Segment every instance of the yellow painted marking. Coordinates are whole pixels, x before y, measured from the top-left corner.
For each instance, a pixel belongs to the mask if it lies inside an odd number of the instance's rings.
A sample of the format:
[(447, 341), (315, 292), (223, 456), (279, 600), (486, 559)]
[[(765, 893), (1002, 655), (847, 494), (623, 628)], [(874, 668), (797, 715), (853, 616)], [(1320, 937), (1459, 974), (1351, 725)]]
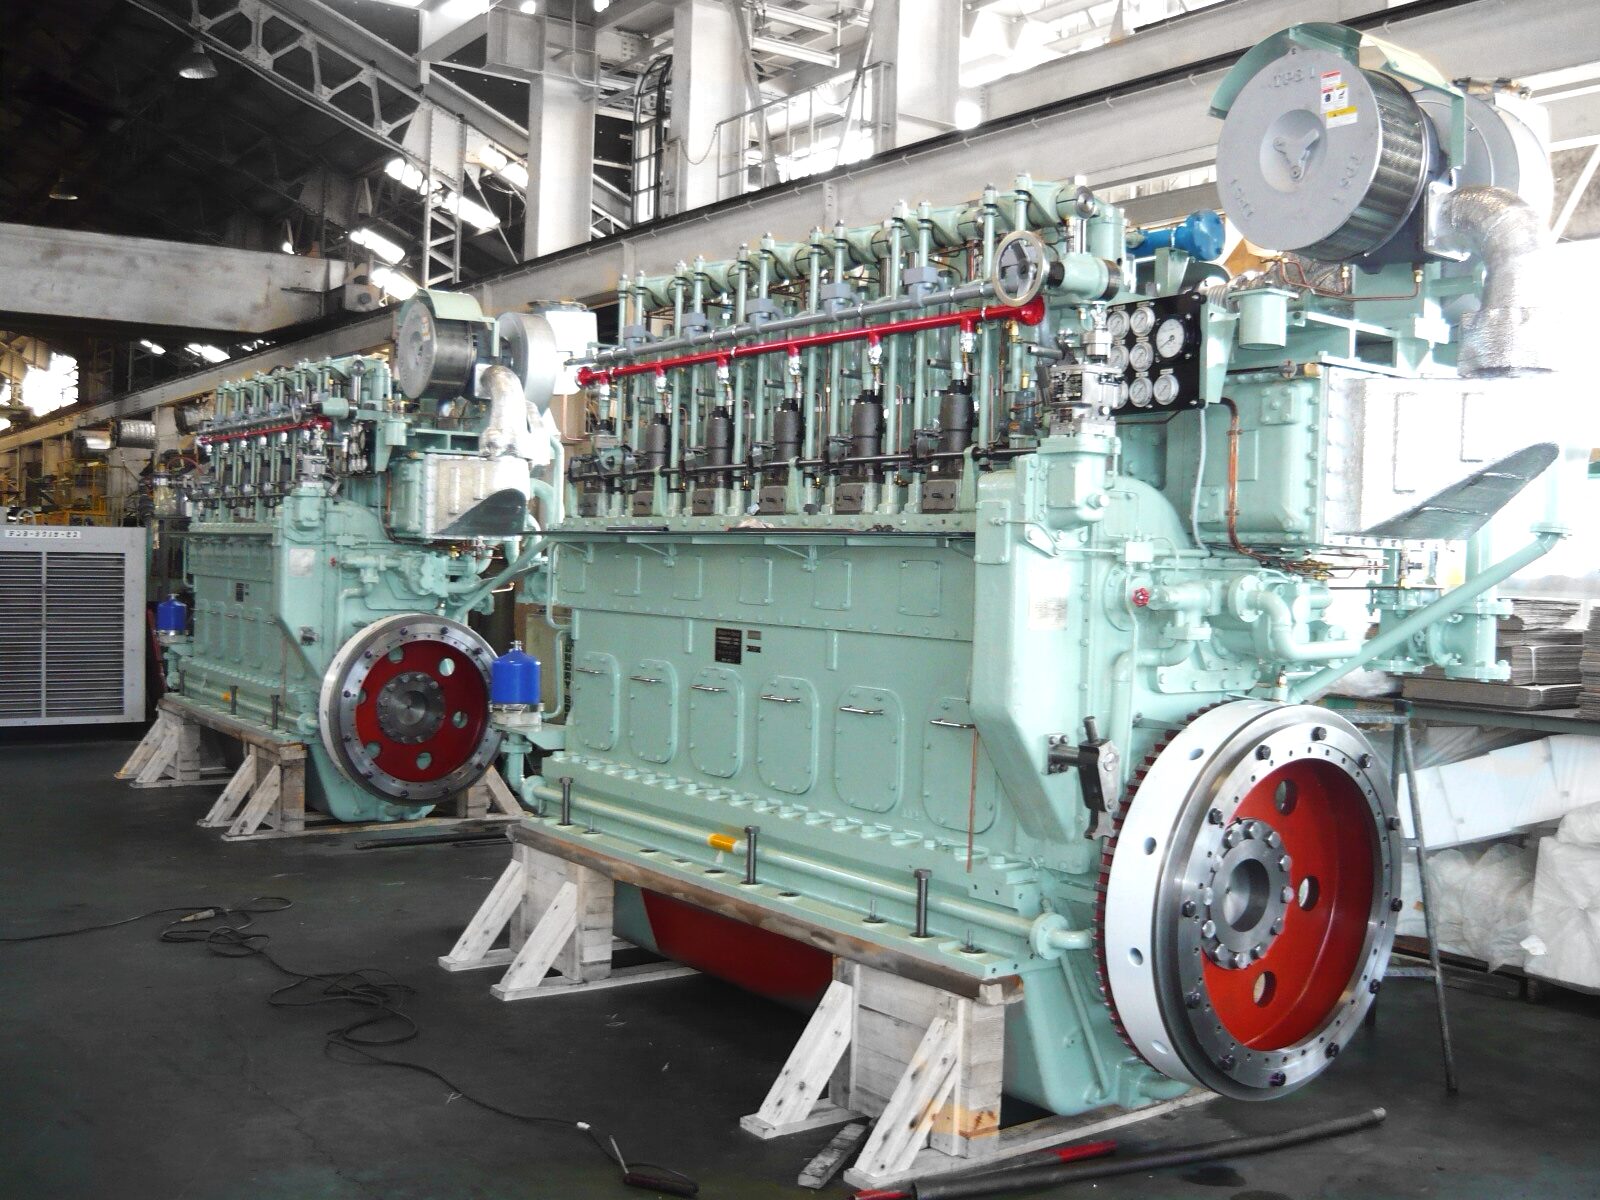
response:
[(716, 833), (708, 836), (707, 843), (713, 849), (724, 852), (733, 852), (737, 845), (737, 839), (727, 834)]

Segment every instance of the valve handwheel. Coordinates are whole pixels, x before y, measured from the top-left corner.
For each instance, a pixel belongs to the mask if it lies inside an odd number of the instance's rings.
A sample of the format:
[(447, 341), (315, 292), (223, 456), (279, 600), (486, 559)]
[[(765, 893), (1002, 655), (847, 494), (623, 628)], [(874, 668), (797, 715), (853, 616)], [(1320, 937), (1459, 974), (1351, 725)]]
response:
[(996, 248), (990, 280), (998, 300), (1007, 306), (1022, 307), (1039, 295), (1047, 279), (1049, 267), (1048, 251), (1042, 237), (1030, 230), (1019, 230), (1006, 235)]
[(324, 678), (319, 713), (323, 744), (343, 774), (370, 792), (393, 803), (410, 806), (433, 803), (476, 782), (491, 764), (501, 736), (489, 723), (489, 685), (492, 651), (479, 635), (457, 622), (424, 614), (396, 614), (365, 627), (340, 649)]
[(1111, 845), (1098, 926), (1107, 996), (1130, 1045), (1161, 1072), (1239, 1098), (1267, 1098), (1291, 1092), (1327, 1068), (1369, 1008), (1392, 947), (1402, 845), (1391, 794), (1362, 735), (1327, 709), (1242, 700), (1208, 709), (1169, 739), (1139, 780)]

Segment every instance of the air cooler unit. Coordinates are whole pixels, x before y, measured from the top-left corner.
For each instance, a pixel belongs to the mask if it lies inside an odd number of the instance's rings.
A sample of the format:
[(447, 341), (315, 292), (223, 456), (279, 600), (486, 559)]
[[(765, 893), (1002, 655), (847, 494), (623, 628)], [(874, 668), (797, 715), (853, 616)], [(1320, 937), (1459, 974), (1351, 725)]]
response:
[(0, 526), (0, 727), (137, 721), (144, 719), (145, 531), (135, 528)]

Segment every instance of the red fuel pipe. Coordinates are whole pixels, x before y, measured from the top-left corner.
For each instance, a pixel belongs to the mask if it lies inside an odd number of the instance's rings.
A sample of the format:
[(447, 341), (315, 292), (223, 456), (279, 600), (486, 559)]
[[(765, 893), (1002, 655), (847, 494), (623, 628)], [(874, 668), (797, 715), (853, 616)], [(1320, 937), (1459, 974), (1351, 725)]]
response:
[(204, 444), (234, 440), (273, 433), (315, 428), (319, 428), (325, 431), (332, 429), (333, 423), (329, 418), (318, 416), (302, 422), (252, 428), (222, 433), (209, 433), (198, 435), (196, 440)]
[(1014, 320), (1029, 327), (1039, 324), (1045, 313), (1044, 298), (1037, 296), (1022, 306), (986, 306), (949, 313), (923, 315), (870, 326), (797, 335), (768, 342), (724, 347), (669, 358), (639, 362), (598, 370), (588, 367), (579, 368), (578, 384), (608, 383), (617, 378), (689, 366), (783, 352), (796, 352), (802, 349), (856, 340), (875, 341), (885, 336), (955, 326), (971, 328), (978, 324)]

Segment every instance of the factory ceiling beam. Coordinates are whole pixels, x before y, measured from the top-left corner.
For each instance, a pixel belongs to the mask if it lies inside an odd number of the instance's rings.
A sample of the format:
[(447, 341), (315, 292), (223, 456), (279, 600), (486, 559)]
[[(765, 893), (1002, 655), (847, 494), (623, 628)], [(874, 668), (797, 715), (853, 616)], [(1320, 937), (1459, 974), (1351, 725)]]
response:
[(26, 225), (0, 224), (0, 277), (6, 280), (0, 323), (10, 324), (13, 318), (66, 318), (134, 326), (191, 328), (242, 334), (264, 332), (323, 317), (326, 292), (342, 286), (347, 265), (340, 261)]
[(527, 151), (528, 129), (448, 79), (427, 69), (419, 58), (403, 52), (321, 0), (272, 0), (273, 6), (299, 21), (305, 28), (362, 63), (366, 63), (428, 102), (458, 116), (490, 139), (520, 156)]
[[(731, 253), (756, 230), (793, 238), (817, 225), (877, 219), (901, 199), (947, 203), (969, 198), (989, 182), (1004, 187), (1023, 163), (1058, 162), (1061, 176), (1080, 174), (1101, 187), (1212, 164), (1219, 125), (1207, 113), (1210, 95), (1235, 56), (1262, 36), (1246, 28), (1259, 11), (1270, 11), (1266, 33), (1292, 22), (1300, 0), (1263, 0), (1255, 5), (1223, 5), (1185, 17), (1121, 43), (1074, 56), (1075, 83), (1056, 75), (1057, 63), (1040, 68), (1051, 84), (1007, 83), (1012, 96), (1056, 95), (1057, 103), (922, 143), (820, 176), (731, 200), (546, 257), (468, 288), (492, 314), (558, 296), (608, 300), (620, 274), (670, 272), (675, 263), (720, 243)], [(1588, 61), (1600, 39), (1600, 8), (1575, 11), (1567, 0), (1463, 0), (1364, 14), (1349, 11), (1344, 17), (1435, 61), (1449, 76), (1531, 74)], [(388, 319), (376, 317), (306, 342), (295, 342), (93, 408), (91, 416), (136, 415), (257, 369), (376, 344), (387, 336)], [(1143, 42), (1181, 29), (1179, 43), (1165, 42), (1154, 65)], [(1350, 0), (1330, 0), (1330, 7), (1357, 9)]]

